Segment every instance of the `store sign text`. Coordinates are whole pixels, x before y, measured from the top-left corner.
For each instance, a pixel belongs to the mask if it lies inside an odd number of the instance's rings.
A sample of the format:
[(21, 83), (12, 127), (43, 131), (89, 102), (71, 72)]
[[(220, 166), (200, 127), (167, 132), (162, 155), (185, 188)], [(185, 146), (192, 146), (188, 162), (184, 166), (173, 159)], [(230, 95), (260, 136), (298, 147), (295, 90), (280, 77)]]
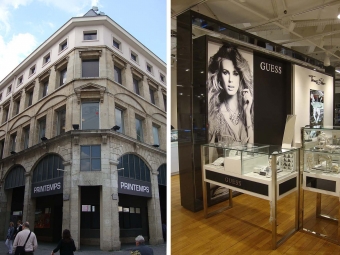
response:
[(119, 176), (118, 179), (118, 193), (148, 197), (152, 197), (151, 190), (151, 183), (149, 182), (142, 181), (123, 177)]
[(48, 196), (49, 195), (62, 194), (63, 192), (63, 177), (58, 177), (60, 178), (57, 178), (40, 182), (36, 183), (32, 183), (32, 191), (31, 196), (34, 197)]
[(282, 67), (280, 66), (274, 65), (269, 63), (261, 62), (260, 65), (261, 70), (280, 74), (282, 73)]
[(232, 178), (226, 177), (225, 178), (225, 182), (228, 184), (232, 184), (236, 186), (240, 186), (240, 187), (242, 186), (241, 181), (242, 180), (237, 180)]

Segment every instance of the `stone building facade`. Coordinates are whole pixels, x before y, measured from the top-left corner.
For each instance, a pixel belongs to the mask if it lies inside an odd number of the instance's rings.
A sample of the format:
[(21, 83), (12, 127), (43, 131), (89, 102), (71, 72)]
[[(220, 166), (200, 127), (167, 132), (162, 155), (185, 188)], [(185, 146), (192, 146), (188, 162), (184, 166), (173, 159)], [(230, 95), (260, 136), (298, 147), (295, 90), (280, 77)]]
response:
[(0, 83), (0, 150), (2, 158), (0, 162), (0, 230), (5, 238), (9, 220), (29, 221), (39, 240), (56, 241), (60, 238), (62, 229), (69, 228), (78, 249), (83, 243), (99, 245), (102, 250), (118, 250), (122, 242), (131, 242), (136, 235), (143, 234), (151, 244), (163, 243), (162, 222), (166, 221), (166, 111), (166, 66), (161, 60), (107, 16), (98, 14), (91, 9), (84, 17), (72, 18), (33, 52)]

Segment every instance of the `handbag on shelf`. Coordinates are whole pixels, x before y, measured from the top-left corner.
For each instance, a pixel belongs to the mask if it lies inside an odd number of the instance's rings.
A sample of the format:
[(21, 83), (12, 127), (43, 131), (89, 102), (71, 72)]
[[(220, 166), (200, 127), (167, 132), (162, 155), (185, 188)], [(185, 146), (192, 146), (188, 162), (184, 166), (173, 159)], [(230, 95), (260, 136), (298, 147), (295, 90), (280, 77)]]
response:
[(23, 246), (17, 246), (15, 251), (15, 255), (25, 255), (25, 246), (31, 234), (31, 230)]

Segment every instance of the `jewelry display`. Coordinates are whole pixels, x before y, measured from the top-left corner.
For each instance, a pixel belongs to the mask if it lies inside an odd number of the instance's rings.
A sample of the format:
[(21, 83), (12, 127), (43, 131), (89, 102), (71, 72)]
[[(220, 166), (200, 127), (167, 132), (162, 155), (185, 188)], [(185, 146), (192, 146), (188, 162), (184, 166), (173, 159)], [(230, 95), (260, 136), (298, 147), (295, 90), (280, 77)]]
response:
[(225, 103), (226, 108), (230, 115), (230, 117), (229, 118), (231, 122), (235, 125), (237, 125), (239, 123), (240, 113), (232, 111), (229, 106), (228, 103)]

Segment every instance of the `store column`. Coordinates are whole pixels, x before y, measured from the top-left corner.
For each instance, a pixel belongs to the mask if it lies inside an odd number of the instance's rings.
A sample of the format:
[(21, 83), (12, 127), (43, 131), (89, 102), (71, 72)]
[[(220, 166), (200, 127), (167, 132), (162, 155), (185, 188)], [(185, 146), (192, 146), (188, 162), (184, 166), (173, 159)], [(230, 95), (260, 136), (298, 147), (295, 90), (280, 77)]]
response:
[(159, 197), (158, 180), (158, 172), (157, 171), (153, 172), (152, 172), (151, 176), (152, 198), (148, 200), (148, 210), (149, 232), (149, 238), (150, 236), (149, 243), (152, 245), (160, 244), (164, 242), (162, 234), (162, 229), (161, 214)]
[[(80, 207), (80, 191), (77, 180), (72, 181), (72, 178), (69, 183), (70, 183), (70, 187), (69, 192), (70, 190), (69, 203), (69, 214), (67, 215), (63, 215), (63, 219), (65, 217), (69, 217), (69, 225), (70, 225), (69, 229), (71, 233), (73, 239), (75, 243), (76, 248), (79, 249), (80, 245), (80, 214), (81, 216)], [(68, 168), (72, 168), (70, 167), (66, 167), (66, 169)], [(75, 169), (72, 170), (75, 172)]]
[[(10, 205), (12, 194), (12, 189), (7, 191), (5, 194), (5, 190), (4, 188), (5, 184), (2, 180), (2, 182), (0, 182), (0, 237), (5, 237), (7, 233), (8, 225), (8, 223), (10, 219)], [(8, 208), (9, 206), (9, 210)]]
[(70, 229), (71, 221), (70, 223), (71, 206), (70, 208), (71, 183), (72, 178), (71, 177), (71, 161), (64, 161), (63, 163), (64, 167), (63, 186), (63, 214), (62, 225), (62, 229)]
[(119, 219), (118, 200), (118, 174), (117, 167), (119, 163), (118, 161), (114, 160), (110, 160), (110, 194), (110, 203), (107, 203), (111, 206), (110, 211), (111, 209), (111, 213), (110, 224), (108, 226), (110, 229), (112, 244), (112, 249), (115, 250), (119, 250), (121, 246), (120, 237)]
[(25, 175), (25, 189), (24, 198), (23, 217), (23, 222), (29, 221), (31, 230), (35, 229), (34, 228), (35, 217), (36, 199), (31, 197), (32, 191), (32, 185), (31, 174), (30, 172), (26, 172)]

